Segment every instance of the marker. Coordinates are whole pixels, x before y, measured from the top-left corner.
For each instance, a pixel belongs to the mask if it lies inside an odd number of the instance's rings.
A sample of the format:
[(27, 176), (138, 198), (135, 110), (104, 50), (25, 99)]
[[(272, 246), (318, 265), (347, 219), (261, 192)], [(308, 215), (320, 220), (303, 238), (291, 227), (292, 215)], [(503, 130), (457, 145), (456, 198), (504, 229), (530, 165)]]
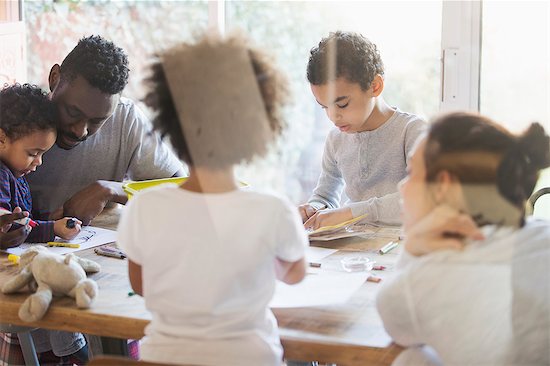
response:
[(76, 248), (80, 248), (80, 244), (69, 243), (59, 242), (47, 242), (47, 245), (50, 247), (61, 247)]
[(77, 221), (73, 218), (66, 220), (66, 228), (73, 229), (71, 228), (75, 228), (76, 222)]
[[(23, 217), (25, 218), (18, 219), (13, 221), (13, 222), (21, 225), (26, 226), (27, 224), (33, 228), (40, 225), (37, 222), (33, 220), (28, 217)], [(12, 212), (4, 208), (0, 208), (0, 216), (6, 215), (7, 214), (11, 214)]]
[(106, 247), (98, 247), (100, 248), (95, 248), (94, 251), (96, 254), (111, 257), (122, 259), (126, 258), (126, 254), (121, 251), (114, 249)]
[(309, 266), (315, 268), (319, 268), (321, 267), (321, 263), (311, 262), (309, 262)]
[(387, 253), (396, 247), (397, 247), (398, 243), (399, 242), (397, 242), (392, 241), (388, 243), (381, 248), (379, 249), (378, 253), (382, 255)]

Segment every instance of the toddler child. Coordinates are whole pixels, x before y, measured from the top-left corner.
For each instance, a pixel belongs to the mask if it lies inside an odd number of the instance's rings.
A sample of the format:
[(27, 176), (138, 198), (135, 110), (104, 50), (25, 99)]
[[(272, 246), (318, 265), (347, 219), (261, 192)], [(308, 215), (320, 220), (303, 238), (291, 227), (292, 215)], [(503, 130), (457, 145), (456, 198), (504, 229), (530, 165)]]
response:
[[(56, 119), (55, 108), (44, 93), (39, 88), (26, 84), (22, 85), (17, 84), (3, 88), (0, 92), (0, 208), (10, 211), (21, 210), (28, 212), (31, 218), (32, 206), (32, 200), (28, 184), (25, 176), (33, 172), (41, 165), (43, 154), (52, 147), (56, 138)], [(56, 235), (66, 239), (73, 239), (81, 229), (81, 222), (77, 220), (74, 227), (67, 227), (68, 217), (54, 221), (43, 221), (37, 220), (38, 225), (33, 228), (28, 223), (24, 229), (27, 242), (44, 242), (53, 241)]]
[[(32, 199), (26, 176), (36, 170), (42, 163), (42, 155), (51, 148), (56, 139), (56, 124), (57, 118), (55, 106), (39, 88), (28, 84), (3, 87), (0, 93), (0, 208), (17, 213), (22, 212), (30, 218), (32, 210)], [(3, 232), (11, 230), (20, 234), (11, 237), (15, 240), (0, 240), (0, 247), (4, 249), (20, 245), (23, 241), (35, 243), (53, 241), (56, 235), (64, 239), (73, 239), (81, 230), (81, 220), (73, 219), (74, 226), (66, 224), (70, 218), (66, 217), (55, 221), (46, 221), (36, 220), (37, 225), (33, 229), (29, 224), (15, 229), (16, 223), (1, 228)], [(42, 350), (51, 349), (52, 344), (62, 344), (61, 348), (67, 351), (66, 356), (80, 350), (86, 344), (83, 338), (71, 348), (64, 345), (63, 332), (39, 330), (33, 332), (33, 337), (42, 332), (48, 335), (35, 339), (35, 343), (41, 362), (58, 361), (56, 357), (49, 352), (42, 352)], [(0, 333), (0, 360), (10, 364), (23, 364), (22, 353), (14, 333)]]
[[(397, 184), (406, 174), (407, 156), (426, 123), (418, 117), (388, 105), (381, 96), (384, 86), (384, 67), (376, 46), (360, 34), (337, 31), (322, 39), (317, 47), (311, 50), (307, 70), (307, 76), (314, 96), (336, 128), (330, 131), (325, 144), (322, 162), (322, 171), (316, 187), (308, 202), (300, 206), (299, 210), (306, 227), (315, 229), (322, 226), (332, 225), (366, 214), (366, 221), (400, 225), (399, 204)], [(349, 201), (340, 209), (341, 194), (344, 189)]]
[(162, 186), (145, 191), (135, 196), (125, 209), (118, 230), (118, 242), (128, 255), (130, 282), (135, 292), (144, 296), (146, 305), (153, 315), (141, 345), (142, 360), (165, 363), (203, 365), (281, 365), (283, 353), (279, 338), (276, 321), (268, 306), (274, 292), (276, 279), (291, 284), (301, 281), (305, 274), (304, 253), (308, 239), (298, 214), (288, 201), (270, 194), (240, 188), (234, 176), (234, 166), (265, 154), (269, 144), (282, 129), (280, 109), (288, 91), (283, 78), (263, 53), (250, 47), (241, 37), (231, 37), (226, 39), (205, 38), (195, 44), (184, 44), (163, 54), (159, 63), (153, 65), (152, 88), (147, 97), (147, 102), (157, 113), (154, 123), (156, 128), (168, 137), (180, 157), (189, 167), (189, 178), (180, 186)]

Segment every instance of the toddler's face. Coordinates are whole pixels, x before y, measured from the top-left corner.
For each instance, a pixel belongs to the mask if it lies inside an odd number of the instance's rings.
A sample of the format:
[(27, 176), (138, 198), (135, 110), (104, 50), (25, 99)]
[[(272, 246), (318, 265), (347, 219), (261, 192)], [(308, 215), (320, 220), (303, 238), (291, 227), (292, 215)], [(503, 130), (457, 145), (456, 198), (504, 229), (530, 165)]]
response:
[(15, 140), (13, 140), (4, 135), (3, 141), (0, 141), (0, 158), (10, 169), (16, 178), (18, 178), (36, 170), (36, 168), (42, 164), (42, 157), (44, 153), (52, 147), (56, 139), (56, 131), (36, 131), (32, 133)]
[(372, 87), (365, 91), (363, 91), (358, 83), (349, 82), (346, 78), (341, 77), (333, 81), (330, 81), (322, 85), (311, 85), (311, 89), (317, 101), (326, 112), (328, 117), (342, 132), (351, 133), (360, 132), (373, 129), (369, 125), (369, 119), (375, 106), (376, 99), (373, 94)]

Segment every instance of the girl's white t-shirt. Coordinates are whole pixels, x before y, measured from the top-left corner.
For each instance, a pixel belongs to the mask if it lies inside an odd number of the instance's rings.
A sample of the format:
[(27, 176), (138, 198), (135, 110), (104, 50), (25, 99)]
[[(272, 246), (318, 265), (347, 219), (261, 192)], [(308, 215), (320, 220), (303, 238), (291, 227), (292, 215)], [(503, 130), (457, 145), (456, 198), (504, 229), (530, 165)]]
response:
[(276, 281), (274, 263), (275, 257), (291, 262), (301, 259), (308, 244), (307, 236), (296, 208), (285, 200), (276, 196), (247, 189), (217, 194), (203, 194), (186, 191), (174, 185), (165, 185), (139, 193), (129, 203), (122, 216), (118, 231), (118, 244), (131, 260), (142, 267), (143, 292), (147, 309), (152, 313), (152, 321), (146, 328), (141, 353), (143, 360), (176, 364), (225, 365), (279, 365), (283, 359), (276, 321), (268, 305), (273, 295)]

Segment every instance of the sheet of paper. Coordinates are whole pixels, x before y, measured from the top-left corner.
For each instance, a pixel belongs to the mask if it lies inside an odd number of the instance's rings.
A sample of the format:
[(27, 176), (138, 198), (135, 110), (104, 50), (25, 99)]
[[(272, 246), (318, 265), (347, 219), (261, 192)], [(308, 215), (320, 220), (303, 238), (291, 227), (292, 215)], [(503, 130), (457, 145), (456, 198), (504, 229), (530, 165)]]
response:
[[(91, 226), (87, 226), (82, 228), (81, 232), (74, 239), (68, 240), (64, 240), (58, 237), (54, 240), (57, 242), (65, 242), (79, 244), (80, 248), (54, 247), (46, 247), (51, 251), (58, 254), (64, 254), (81, 250), (109, 243), (116, 241), (116, 231)], [(19, 246), (14, 248), (10, 248), (4, 251), (10, 254), (21, 255), (22, 252), (34, 245), (47, 245), (44, 243), (24, 243)]]
[(351, 296), (363, 285), (369, 275), (367, 272), (357, 273), (329, 272), (316, 271), (307, 274), (303, 281), (295, 285), (288, 285), (278, 281), (276, 287), (275, 294), (269, 306), (275, 308), (302, 307), (321, 306), (332, 305), (346, 303)]
[(308, 246), (306, 249), (305, 254), (306, 261), (311, 262), (317, 262), (322, 259), (338, 251), (335, 249), (331, 249), (315, 247)]

